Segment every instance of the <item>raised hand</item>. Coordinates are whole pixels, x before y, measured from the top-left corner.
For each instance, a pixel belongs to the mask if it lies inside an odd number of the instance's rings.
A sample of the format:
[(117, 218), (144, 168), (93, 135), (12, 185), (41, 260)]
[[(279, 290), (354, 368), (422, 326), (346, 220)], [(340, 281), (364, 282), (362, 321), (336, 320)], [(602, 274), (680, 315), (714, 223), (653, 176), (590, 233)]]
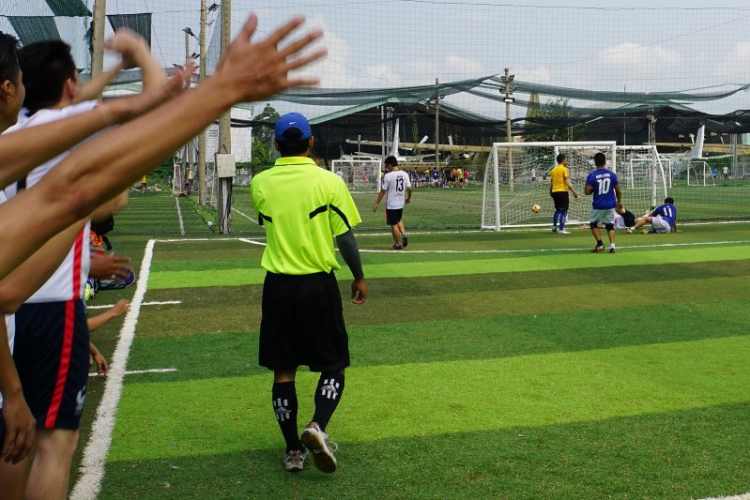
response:
[(133, 31), (126, 28), (121, 28), (116, 31), (115, 35), (104, 43), (104, 48), (111, 51), (119, 53), (122, 59), (122, 65), (124, 69), (128, 69), (141, 66), (150, 56), (150, 50), (148, 45), (142, 37)]
[(251, 39), (257, 27), (258, 21), (256, 14), (251, 14), (237, 37), (228, 47), (217, 68), (214, 78), (221, 80), (222, 85), (235, 102), (256, 101), (264, 99), (292, 87), (318, 84), (318, 80), (309, 78), (289, 79), (288, 72), (300, 68), (322, 57), (328, 52), (324, 49), (320, 49), (304, 56), (299, 55), (301, 51), (323, 35), (322, 30), (312, 30), (300, 38), (289, 43), (283, 47), (279, 47), (305, 20), (301, 17), (294, 18), (259, 42), (251, 43)]

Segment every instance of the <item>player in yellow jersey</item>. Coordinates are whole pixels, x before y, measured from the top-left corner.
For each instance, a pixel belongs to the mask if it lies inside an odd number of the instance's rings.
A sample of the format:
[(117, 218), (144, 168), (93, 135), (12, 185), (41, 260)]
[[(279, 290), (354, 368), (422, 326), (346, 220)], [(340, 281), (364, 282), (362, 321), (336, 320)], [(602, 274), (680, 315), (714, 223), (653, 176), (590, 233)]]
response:
[(565, 224), (569, 207), (569, 197), (568, 190), (572, 191), (576, 199), (579, 198), (580, 194), (571, 183), (567, 166), (567, 160), (565, 154), (559, 154), (556, 158), (557, 166), (552, 169), (550, 173), (550, 195), (553, 199), (555, 207), (555, 211), (553, 217), (553, 223), (552, 232), (565, 235), (570, 233), (564, 229)]

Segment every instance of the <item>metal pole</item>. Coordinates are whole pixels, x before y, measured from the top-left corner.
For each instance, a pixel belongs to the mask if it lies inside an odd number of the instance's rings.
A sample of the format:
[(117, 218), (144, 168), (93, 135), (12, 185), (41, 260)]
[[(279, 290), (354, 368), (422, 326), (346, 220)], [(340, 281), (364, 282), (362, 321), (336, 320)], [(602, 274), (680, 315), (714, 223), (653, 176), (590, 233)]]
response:
[(440, 167), (439, 148), (439, 114), (440, 104), (439, 85), (439, 81), (436, 77), (436, 91), (435, 122), (435, 164), (438, 171)]
[(384, 161), (385, 157), (385, 115), (384, 106), (380, 105), (381, 115), (381, 156)]
[[(206, 132), (204, 128), (200, 133), (198, 137), (198, 173), (199, 189), (198, 204), (203, 206), (206, 202), (206, 196), (207, 192), (206, 183)], [(206, 0), (201, 0), (200, 21), (200, 32), (199, 36), (200, 54), (199, 77), (199, 84), (203, 82), (206, 76), (206, 21), (207, 13)]]
[[(186, 163), (185, 176), (186, 182), (190, 177), (190, 173), (195, 162), (194, 155), (194, 145), (192, 137), (186, 145), (186, 152), (185, 159)], [(185, 32), (185, 68), (187, 68), (191, 60), (190, 43), (190, 32), (186, 27)], [(187, 82), (187, 89), (191, 89), (192, 79), (192, 73)], [(190, 180), (190, 188), (193, 189), (193, 182)]]
[[(504, 68), (505, 82), (505, 92), (506, 114), (506, 142), (512, 142), (511, 124), (511, 120), (510, 116), (511, 112), (511, 100), (510, 81), (509, 68)], [(514, 177), (512, 153), (512, 148), (507, 148), (508, 174), (509, 190), (514, 191)]]
[(104, 33), (106, 13), (106, 0), (95, 0), (94, 6), (93, 17), (92, 50), (91, 73), (91, 79), (103, 72), (103, 53)]

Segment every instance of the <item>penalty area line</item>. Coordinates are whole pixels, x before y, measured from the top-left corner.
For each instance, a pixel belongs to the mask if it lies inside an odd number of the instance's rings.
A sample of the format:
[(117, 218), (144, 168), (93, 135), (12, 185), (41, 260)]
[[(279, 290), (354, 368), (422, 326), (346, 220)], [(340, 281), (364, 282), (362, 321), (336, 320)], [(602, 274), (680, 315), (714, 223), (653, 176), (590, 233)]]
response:
[(111, 443), (115, 420), (122, 392), (126, 366), (139, 317), (140, 311), (147, 288), (155, 243), (155, 240), (149, 240), (146, 245), (136, 289), (129, 310), (126, 314), (116, 347), (111, 359), (111, 368), (107, 375), (103, 395), (97, 408), (89, 439), (84, 450), (79, 471), (79, 477), (69, 497), (76, 500), (96, 500), (101, 489), (101, 483), (104, 476), (105, 463)]

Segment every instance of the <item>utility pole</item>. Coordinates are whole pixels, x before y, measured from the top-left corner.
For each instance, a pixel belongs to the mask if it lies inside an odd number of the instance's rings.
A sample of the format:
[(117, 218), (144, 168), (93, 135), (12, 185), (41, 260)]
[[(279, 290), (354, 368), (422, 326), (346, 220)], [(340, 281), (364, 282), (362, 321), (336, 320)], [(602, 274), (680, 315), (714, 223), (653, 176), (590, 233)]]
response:
[[(193, 166), (195, 162), (194, 155), (193, 139), (189, 139), (191, 140), (185, 145), (186, 153), (184, 157), (186, 163), (185, 172), (185, 176), (184, 178), (186, 182), (190, 182), (190, 188), (193, 189), (193, 184), (191, 174)], [(195, 36), (189, 26), (183, 29), (185, 36), (185, 69), (187, 69), (192, 59), (190, 48), (190, 35)], [(192, 79), (192, 73), (187, 80), (187, 89), (191, 89)]]
[[(219, 231), (223, 234), (227, 234), (231, 233), (231, 197), (234, 172), (222, 172), (223, 175), (219, 175), (219, 163), (218, 158), (215, 159), (216, 171), (216, 176), (218, 179), (218, 186), (217, 207)], [(231, 138), (231, 108), (219, 117), (219, 141), (218, 154), (230, 155), (232, 151)], [(231, 0), (222, 0), (221, 9), (221, 54), (223, 57), (231, 36)]]
[(647, 117), (648, 121), (648, 145), (655, 145), (656, 141), (655, 133), (655, 125), (656, 121), (654, 110), (653, 108), (649, 110)]
[[(504, 83), (504, 92), (505, 96), (504, 101), (506, 105), (506, 142), (510, 143), (512, 142), (511, 121), (511, 105), (514, 101), (512, 94), (512, 90), (510, 85), (514, 78), (514, 75), (509, 75), (509, 68), (505, 68), (502, 80)], [(508, 147), (507, 150), (508, 176), (508, 184), (510, 192), (514, 190), (514, 174), (512, 152), (512, 148)]]
[(106, 0), (95, 0), (93, 14), (92, 50), (91, 75), (92, 80), (96, 76), (102, 73), (103, 69), (103, 53), (104, 33), (106, 14)]
[(381, 158), (385, 159), (385, 147), (386, 149), (385, 140), (386, 142), (385, 135), (385, 115), (384, 106), (382, 105), (380, 106), (381, 116)]
[[(198, 177), (199, 187), (198, 204), (203, 206), (206, 202), (206, 196), (207, 192), (206, 185), (206, 132), (204, 128), (200, 133), (198, 137)], [(203, 82), (206, 76), (206, 23), (207, 13), (206, 0), (201, 0), (200, 21), (200, 32), (199, 36), (200, 54), (199, 77), (199, 84)]]
[(436, 77), (436, 81), (435, 112), (435, 165), (438, 171), (440, 167), (439, 148), (439, 118), (440, 102), (439, 85), (439, 81)]
[[(219, 117), (219, 152), (223, 154), (231, 154), (231, 109)], [(231, 33), (231, 0), (222, 0), (221, 7), (221, 49), (220, 54), (223, 56), (230, 39)]]

